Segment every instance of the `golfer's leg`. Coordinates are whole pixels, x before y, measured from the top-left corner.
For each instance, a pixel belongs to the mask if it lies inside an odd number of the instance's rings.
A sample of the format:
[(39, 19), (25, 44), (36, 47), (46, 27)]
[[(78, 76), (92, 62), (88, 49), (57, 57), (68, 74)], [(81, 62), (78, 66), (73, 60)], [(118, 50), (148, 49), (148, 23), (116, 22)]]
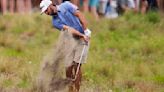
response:
[[(73, 79), (73, 65), (67, 68), (66, 69), (66, 77), (70, 79)], [(73, 92), (73, 85), (70, 85), (69, 88), (69, 92)]]
[(73, 68), (73, 66), (69, 66), (71, 67), (67, 67), (66, 70), (66, 77), (68, 78), (72, 78), (73, 76), (72, 72)]
[[(76, 76), (77, 76), (75, 82), (74, 80), (76, 92), (79, 92), (80, 88), (81, 81), (82, 75), (81, 69), (81, 65), (80, 65), (79, 70)], [(78, 66), (79, 64), (77, 62), (74, 66), (75, 74), (77, 72)]]

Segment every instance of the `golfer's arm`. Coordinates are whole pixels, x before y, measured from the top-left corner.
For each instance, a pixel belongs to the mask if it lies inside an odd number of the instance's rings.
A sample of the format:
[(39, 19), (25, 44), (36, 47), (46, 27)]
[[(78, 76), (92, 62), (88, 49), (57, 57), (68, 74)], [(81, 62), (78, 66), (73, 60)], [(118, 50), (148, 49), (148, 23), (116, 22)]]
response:
[(81, 37), (85, 36), (83, 34), (73, 28), (72, 28), (68, 26), (64, 25), (63, 28), (64, 30), (68, 30), (74, 35), (76, 35)]
[(74, 14), (74, 15), (78, 17), (84, 29), (84, 31), (87, 27), (87, 22), (84, 16), (81, 12), (77, 10)]

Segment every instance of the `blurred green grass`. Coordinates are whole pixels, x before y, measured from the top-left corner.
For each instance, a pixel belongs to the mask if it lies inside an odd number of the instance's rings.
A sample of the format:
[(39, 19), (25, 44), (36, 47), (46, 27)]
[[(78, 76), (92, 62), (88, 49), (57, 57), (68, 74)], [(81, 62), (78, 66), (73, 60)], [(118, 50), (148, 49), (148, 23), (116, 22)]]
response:
[[(88, 56), (87, 63), (83, 65), (83, 79), (82, 92), (92, 92), (87, 90), (93, 90), (93, 92), (108, 92), (109, 90), (113, 90), (113, 92), (164, 92), (164, 73), (163, 69), (164, 65), (164, 30), (164, 20), (163, 16), (157, 13), (151, 12), (146, 15), (128, 13), (123, 16), (121, 16), (117, 19), (112, 20), (101, 18), (100, 21), (95, 21), (93, 17), (89, 14), (86, 15), (88, 21), (89, 27), (92, 31), (92, 35), (90, 51)], [(57, 30), (52, 27), (51, 21), (51, 17), (46, 16), (44, 15), (42, 16), (38, 13), (28, 15), (20, 15), (16, 14), (12, 15), (8, 14), (4, 16), (0, 15), (0, 55), (0, 86), (6, 88), (32, 88), (33, 82), (36, 78), (39, 71), (41, 62), (43, 58), (55, 44), (57, 40), (59, 33)]]

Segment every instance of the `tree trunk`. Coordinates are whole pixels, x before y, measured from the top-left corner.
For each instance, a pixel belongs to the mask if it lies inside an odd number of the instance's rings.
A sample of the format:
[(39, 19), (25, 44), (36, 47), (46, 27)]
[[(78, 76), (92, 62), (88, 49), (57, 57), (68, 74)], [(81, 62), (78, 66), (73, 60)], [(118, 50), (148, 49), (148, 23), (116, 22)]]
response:
[(1, 5), (2, 13), (6, 13), (7, 11), (7, 1), (5, 0), (1, 0)]

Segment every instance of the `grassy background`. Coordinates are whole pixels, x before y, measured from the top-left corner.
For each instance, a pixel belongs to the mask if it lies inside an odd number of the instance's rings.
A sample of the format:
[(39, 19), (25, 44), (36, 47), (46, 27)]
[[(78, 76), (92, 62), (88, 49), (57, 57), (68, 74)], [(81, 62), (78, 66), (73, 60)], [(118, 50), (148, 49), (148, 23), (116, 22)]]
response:
[[(150, 12), (146, 15), (132, 14), (128, 13), (123, 16), (121, 16), (117, 19), (111, 20), (102, 18), (97, 23), (92, 16), (88, 14), (86, 14), (88, 21), (89, 27), (92, 31), (91, 45), (87, 63), (83, 65), (83, 75), (82, 92), (110, 92), (111, 89), (114, 92), (164, 92), (164, 30), (164, 20), (163, 15), (158, 15), (160, 14)], [(59, 33), (56, 29), (53, 28), (51, 22), (51, 18), (44, 15), (40, 17), (40, 14), (37, 13), (29, 15), (21, 15), (13, 14), (15, 15), (8, 14), (4, 16), (0, 15), (0, 87), (9, 89), (16, 88), (25, 90), (32, 87), (33, 82), (36, 78), (40, 68), (40, 65), (44, 56), (47, 54), (54, 45), (57, 40)]]

